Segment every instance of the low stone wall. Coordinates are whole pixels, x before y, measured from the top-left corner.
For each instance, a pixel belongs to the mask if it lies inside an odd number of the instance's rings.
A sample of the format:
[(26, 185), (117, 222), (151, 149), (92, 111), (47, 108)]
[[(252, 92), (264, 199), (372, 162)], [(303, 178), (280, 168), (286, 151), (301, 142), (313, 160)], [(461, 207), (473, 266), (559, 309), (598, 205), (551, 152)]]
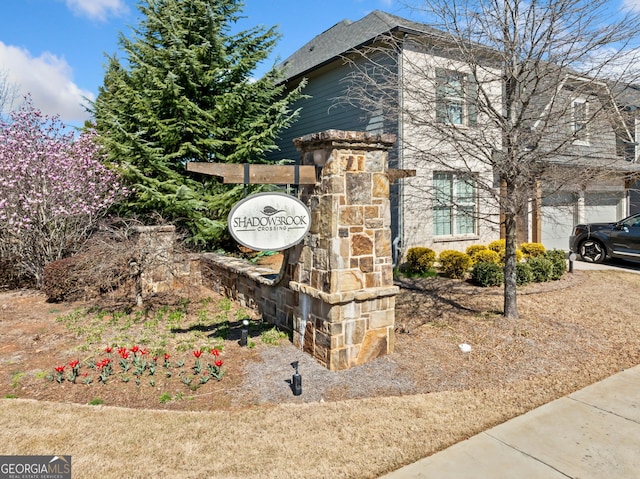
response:
[(283, 330), (292, 331), (295, 303), (295, 297), (291, 290), (281, 284), (283, 279), (282, 273), (277, 273), (270, 269), (253, 264), (245, 260), (214, 253), (205, 253), (200, 255), (200, 273), (203, 285), (239, 302), (242, 306), (256, 310), (264, 320)]
[(329, 294), (292, 282), (285, 282), (288, 260), (292, 255), (286, 254), (282, 270), (278, 273), (251, 263), (245, 260), (213, 253), (200, 254), (200, 268), (203, 285), (239, 302), (243, 306), (257, 311), (264, 320), (292, 334), (293, 343), (312, 356), (322, 364), (333, 370), (340, 370), (365, 363), (374, 358), (393, 351), (396, 287), (353, 291), (346, 294)]

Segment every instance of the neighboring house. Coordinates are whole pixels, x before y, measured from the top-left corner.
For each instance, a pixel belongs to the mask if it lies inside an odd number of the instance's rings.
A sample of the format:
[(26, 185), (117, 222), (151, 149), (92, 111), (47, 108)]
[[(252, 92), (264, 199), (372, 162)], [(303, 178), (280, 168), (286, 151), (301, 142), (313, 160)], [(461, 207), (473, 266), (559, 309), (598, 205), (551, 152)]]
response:
[[(491, 65), (490, 54), (486, 64), (472, 72), (445, 47), (446, 36), (438, 30), (378, 10), (355, 22), (344, 20), (317, 36), (283, 62), (286, 84), (293, 88), (306, 78), (309, 82), (304, 92), (308, 96), (296, 105), (302, 108), (299, 121), (281, 135), (277, 157), (295, 160), (300, 157), (291, 140), (306, 134), (329, 129), (394, 133), (398, 139), (389, 156), (391, 168), (416, 169), (417, 176), (392, 185), (392, 235), (403, 252), (413, 246), (426, 246), (438, 251), (449, 249), (465, 250), (470, 244), (487, 243), (500, 237), (500, 213), (494, 200), (501, 187), (485, 158), (501, 147), (500, 131), (486, 127), (488, 121), (473, 107), (479, 81), (494, 104), (502, 104), (501, 65)], [(572, 227), (580, 221), (618, 220), (628, 213), (628, 163), (622, 153), (632, 140), (616, 105), (608, 100), (606, 87), (583, 90), (574, 88), (580, 78), (568, 76), (560, 87), (567, 92), (566, 101), (572, 101), (571, 117), (566, 120), (575, 131), (575, 155), (611, 164), (612, 175), (593, 184), (541, 184), (531, 194), (531, 211), (521, 219), (522, 233), (519, 241), (538, 241), (550, 248), (567, 249)], [(461, 152), (452, 145), (434, 140), (435, 135), (423, 127), (417, 128), (413, 119), (422, 114), (435, 115), (435, 128), (455, 127), (466, 135), (475, 135), (476, 125), (482, 125), (483, 148)], [(353, 98), (349, 79), (363, 70), (389, 85), (379, 98)], [(610, 120), (598, 124), (598, 133), (584, 127), (590, 108), (596, 106), (612, 113), (605, 116)], [(393, 49), (377, 54), (375, 46), (382, 45), (385, 38), (397, 38)], [(554, 108), (541, 98), (540, 121)], [(570, 163), (564, 158), (553, 158), (559, 170)], [(426, 71), (432, 82), (420, 89)], [(371, 53), (365, 56), (352, 53), (367, 48)], [(424, 151), (434, 158), (440, 162), (425, 161)], [(358, 106), (360, 100), (370, 102), (367, 109)], [(552, 144), (553, 137), (538, 144)], [(580, 91), (580, 97), (572, 97), (574, 91)], [(494, 195), (482, 194), (492, 188)], [(463, 164), (467, 174), (459, 174)], [(425, 101), (431, 105), (425, 113)]]
[[(525, 222), (529, 240), (543, 243), (548, 248), (568, 249), (568, 239), (577, 223), (614, 222), (630, 214), (630, 191), (634, 176), (640, 169), (640, 165), (635, 162), (634, 136), (625, 116), (615, 101), (609, 85), (574, 74), (565, 74), (554, 88), (557, 92), (552, 100), (542, 95), (541, 102), (543, 106), (538, 122), (543, 121), (546, 115), (551, 115), (553, 109), (562, 109), (561, 115), (554, 119), (559, 128), (569, 128), (573, 133), (573, 141), (561, 154), (551, 154), (547, 163), (556, 171), (556, 175), (545, 176), (543, 181), (538, 184), (539, 192), (531, 194), (534, 206)], [(554, 151), (554, 135), (550, 133), (540, 141), (539, 148)], [(591, 169), (592, 173), (573, 174), (577, 169), (586, 170)], [(536, 205), (535, 196), (542, 196)]]

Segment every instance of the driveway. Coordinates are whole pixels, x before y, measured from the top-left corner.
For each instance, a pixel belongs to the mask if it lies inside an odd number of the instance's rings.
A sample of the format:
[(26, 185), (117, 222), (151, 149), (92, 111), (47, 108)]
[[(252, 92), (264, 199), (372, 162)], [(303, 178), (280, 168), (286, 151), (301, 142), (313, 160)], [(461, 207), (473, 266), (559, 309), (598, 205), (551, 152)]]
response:
[(604, 263), (600, 264), (588, 263), (579, 258), (573, 264), (574, 270), (617, 270), (640, 274), (640, 262), (634, 262), (626, 261), (615, 258), (609, 258)]

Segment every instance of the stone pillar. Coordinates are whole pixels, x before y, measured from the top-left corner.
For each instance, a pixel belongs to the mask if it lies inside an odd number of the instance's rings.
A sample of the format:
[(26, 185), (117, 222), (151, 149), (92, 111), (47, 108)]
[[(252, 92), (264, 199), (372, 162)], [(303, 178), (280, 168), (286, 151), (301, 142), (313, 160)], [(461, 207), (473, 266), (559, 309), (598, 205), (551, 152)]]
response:
[(303, 197), (312, 212), (312, 223), (310, 232), (305, 239), (291, 273), (289, 286), (297, 296), (293, 322), (293, 342), (331, 370), (343, 370), (392, 352), (394, 345), (395, 300), (398, 289), (393, 283), (389, 182), (387, 174), (387, 152), (395, 140), (395, 135), (329, 130), (295, 139), (295, 143), (302, 154), (302, 164), (314, 164), (321, 172), (318, 184), (312, 190), (304, 192)]

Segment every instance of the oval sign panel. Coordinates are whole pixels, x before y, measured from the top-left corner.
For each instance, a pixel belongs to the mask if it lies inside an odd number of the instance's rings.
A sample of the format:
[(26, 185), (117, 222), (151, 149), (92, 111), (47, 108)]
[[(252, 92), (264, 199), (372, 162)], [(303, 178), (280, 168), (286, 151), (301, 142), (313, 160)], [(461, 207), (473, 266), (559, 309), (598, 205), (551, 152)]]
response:
[(236, 241), (244, 246), (257, 251), (280, 251), (288, 248), (300, 242), (309, 231), (311, 218), (310, 213), (306, 205), (296, 198), (284, 193), (257, 193), (246, 198), (235, 205), (228, 216), (228, 229)]

